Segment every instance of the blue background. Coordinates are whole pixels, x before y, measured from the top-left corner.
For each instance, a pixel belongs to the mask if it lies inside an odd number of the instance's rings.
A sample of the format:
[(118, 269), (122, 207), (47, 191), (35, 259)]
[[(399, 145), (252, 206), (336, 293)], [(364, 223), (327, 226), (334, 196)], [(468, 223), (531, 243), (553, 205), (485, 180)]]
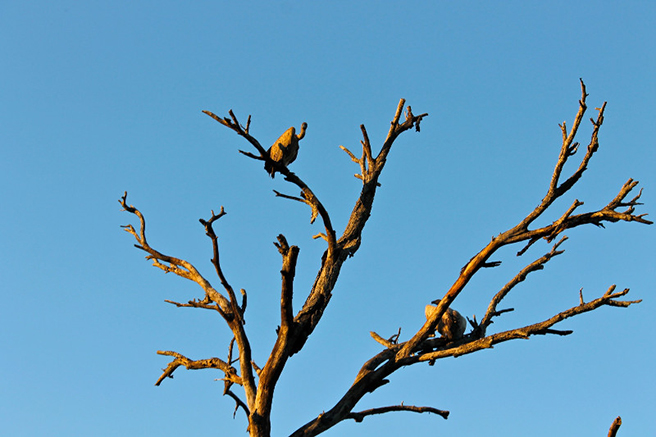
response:
[[(190, 260), (218, 287), (210, 262), (211, 246), (198, 221), (223, 205), (228, 214), (217, 223), (224, 272), (233, 286), (249, 291), (247, 324), (256, 362), (262, 366), (274, 341), (279, 317), (280, 257), (272, 243), (280, 232), (301, 248), (296, 281), (295, 309), (300, 308), (315, 276), (326, 243), (310, 237), (322, 230), (305, 205), (273, 197), (273, 189), (297, 196), (297, 190), (278, 177), (272, 181), (258, 163), (237, 153), (250, 145), (202, 113), (203, 108), (224, 117), (231, 108), (243, 121), (252, 114), (251, 132), (266, 147), (290, 126), (310, 125), (293, 170), (311, 186), (328, 209), (338, 233), (343, 229), (359, 191), (358, 168), (337, 146), (344, 145), (359, 155), (360, 123), (364, 123), (378, 151), (400, 98), (405, 98), (416, 113), (428, 112), (420, 133), (406, 132), (393, 147), (359, 252), (346, 263), (327, 312), (303, 352), (290, 359), (274, 397), (273, 435), (284, 436), (333, 405), (351, 384), (360, 366), (382, 348), (368, 336), (370, 330), (388, 338), (402, 326), (402, 341), (423, 325), (423, 305), (444, 294), (462, 267), (491, 237), (517, 224), (543, 198), (558, 154), (563, 119), (571, 125), (580, 98), (579, 77), (588, 85), (589, 117), (608, 100), (600, 147), (582, 181), (540, 223), (558, 218), (576, 198), (585, 202), (580, 211), (603, 208), (630, 176), (646, 187), (640, 212), (653, 212), (656, 199), (654, 101), (656, 3), (649, 1), (610, 2), (462, 1), (355, 2), (225, 1), (52, 2), (3, 0), (0, 4), (0, 179), (3, 205), (0, 209), (0, 351), (0, 419), (3, 434), (15, 436), (245, 435), (246, 422), (242, 410), (232, 420), (234, 401), (222, 395), (221, 372), (177, 370), (174, 379), (152, 386), (169, 360), (154, 351), (175, 350), (191, 358), (226, 357), (230, 334), (219, 316), (208, 311), (175, 308), (163, 299), (186, 301), (203, 295), (194, 284), (152, 268), (118, 225), (137, 222), (116, 203), (122, 193), (147, 216), (149, 242), (162, 252)], [(575, 330), (570, 337), (539, 337), (506, 343), (478, 354), (405, 368), (393, 375), (390, 383), (362, 400), (356, 410), (395, 404), (429, 405), (452, 412), (448, 421), (429, 414), (394, 413), (338, 424), (326, 436), (438, 434), (507, 436), (604, 435), (616, 415), (623, 416), (622, 437), (652, 435), (656, 428), (654, 354), (654, 228), (633, 223), (571, 229), (564, 253), (515, 289), (504, 303), (516, 310), (497, 319), (493, 332), (540, 321), (577, 304), (581, 286), (586, 301), (602, 295), (611, 284), (631, 288), (628, 298), (645, 300), (629, 309), (605, 308), (562, 322), (557, 328)], [(542, 241), (519, 259), (516, 246), (500, 251), (501, 268), (482, 270), (453, 304), (465, 315), (482, 317), (491, 296), (520, 269), (551, 249)], [(578, 140), (587, 145), (591, 124), (583, 123)]]

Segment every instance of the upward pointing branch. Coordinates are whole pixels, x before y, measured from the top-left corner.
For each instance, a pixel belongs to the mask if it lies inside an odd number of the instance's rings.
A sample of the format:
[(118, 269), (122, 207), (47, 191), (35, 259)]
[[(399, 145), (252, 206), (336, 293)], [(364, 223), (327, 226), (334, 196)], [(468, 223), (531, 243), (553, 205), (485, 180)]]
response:
[[(328, 255), (334, 258), (336, 247), (336, 238), (329, 214), (319, 199), (307, 184), (285, 166), (279, 165), (271, 159), (266, 151), (256, 139), (250, 135), (247, 128), (243, 128), (232, 110), (229, 111), (230, 118), (225, 117), (221, 118), (209, 111), (202, 111), (218, 122), (227, 127), (246, 139), (255, 147), (259, 154), (257, 155), (242, 151), (243, 154), (253, 159), (265, 161), (270, 167), (275, 167), (277, 171), (285, 176), (285, 180), (295, 185), (301, 189), (301, 193), (302, 201), (308, 204), (312, 209), (312, 222), (317, 214), (321, 217), (325, 230), (325, 238), (328, 243)], [(293, 198), (290, 196), (282, 196), (280, 197)], [(250, 126), (250, 115), (249, 121), (247, 126)]]

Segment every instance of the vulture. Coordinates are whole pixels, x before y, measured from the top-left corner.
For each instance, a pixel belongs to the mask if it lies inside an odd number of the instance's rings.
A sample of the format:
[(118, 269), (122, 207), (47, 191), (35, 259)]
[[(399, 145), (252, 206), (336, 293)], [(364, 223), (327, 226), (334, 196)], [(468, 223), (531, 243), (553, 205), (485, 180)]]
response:
[[(457, 340), (463, 336), (467, 326), (466, 320), (460, 313), (455, 310), (448, 308), (438, 323), (437, 330), (442, 336), (448, 340)], [(427, 320), (437, 308), (437, 307), (433, 305), (427, 305), (425, 308), (425, 313)], [(439, 304), (440, 299), (430, 302), (434, 304)]]
[[(296, 135), (295, 127), (291, 127), (284, 132), (274, 143), (267, 152), (272, 161), (276, 162), (285, 166), (285, 167), (292, 163), (297, 158), (299, 147), (299, 141), (304, 137), (307, 127), (307, 123), (304, 122), (298, 135)], [(267, 162), (264, 167), (273, 179), (276, 171), (274, 167)]]

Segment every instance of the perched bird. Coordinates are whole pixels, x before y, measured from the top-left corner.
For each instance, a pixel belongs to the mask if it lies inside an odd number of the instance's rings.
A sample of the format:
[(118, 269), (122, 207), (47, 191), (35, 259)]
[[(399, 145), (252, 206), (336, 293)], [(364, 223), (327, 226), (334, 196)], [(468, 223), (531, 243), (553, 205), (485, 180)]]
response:
[[(280, 136), (269, 149), (267, 153), (272, 160), (285, 166), (287, 166), (295, 160), (298, 154), (299, 146), (299, 141), (304, 137), (307, 127), (307, 123), (304, 122), (298, 135), (296, 135), (295, 128), (291, 127)], [(274, 167), (267, 162), (264, 168), (274, 179), (275, 171)]]
[[(437, 330), (442, 336), (448, 340), (455, 340), (463, 337), (467, 324), (466, 319), (461, 314), (455, 310), (448, 308), (438, 323)], [(425, 308), (425, 315), (428, 320), (430, 317), (437, 308), (435, 305), (427, 305)], [(439, 304), (440, 299), (430, 302), (433, 304)]]

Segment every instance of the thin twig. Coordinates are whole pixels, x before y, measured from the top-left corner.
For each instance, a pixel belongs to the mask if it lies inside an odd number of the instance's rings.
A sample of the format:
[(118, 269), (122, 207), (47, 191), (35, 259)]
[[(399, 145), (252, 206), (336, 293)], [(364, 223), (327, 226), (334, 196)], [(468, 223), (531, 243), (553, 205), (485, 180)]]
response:
[(352, 412), (347, 415), (347, 419), (352, 419), (358, 422), (362, 422), (365, 417), (371, 415), (382, 414), (390, 412), (405, 411), (420, 413), (430, 413), (437, 414), (447, 420), (450, 413), (449, 411), (441, 410), (432, 407), (422, 406), (423, 407), (400, 404), (402, 405), (397, 405), (384, 407), (374, 408), (358, 412)]

